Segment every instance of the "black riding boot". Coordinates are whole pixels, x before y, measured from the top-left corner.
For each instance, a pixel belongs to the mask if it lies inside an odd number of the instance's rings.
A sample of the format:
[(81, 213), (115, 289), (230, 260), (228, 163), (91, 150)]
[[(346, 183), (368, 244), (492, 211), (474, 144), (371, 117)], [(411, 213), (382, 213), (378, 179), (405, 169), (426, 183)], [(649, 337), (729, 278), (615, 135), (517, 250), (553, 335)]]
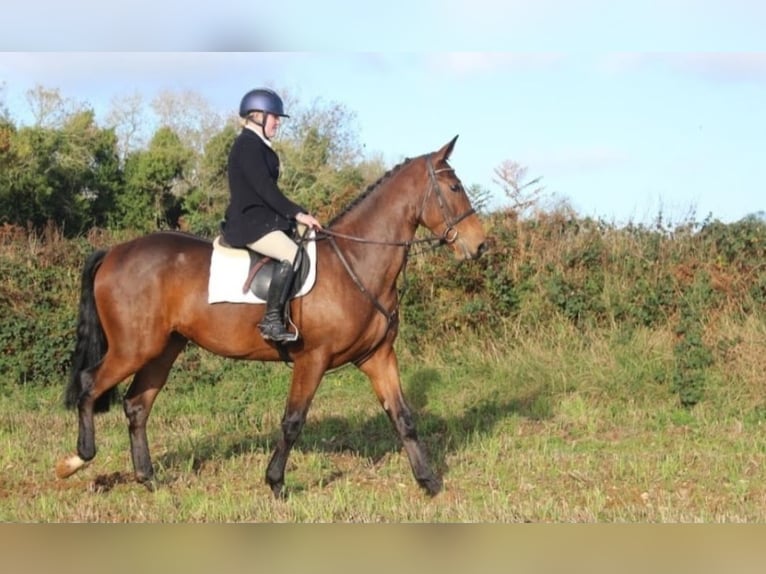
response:
[(298, 334), (287, 331), (284, 324), (284, 306), (290, 290), (294, 273), (292, 263), (288, 261), (283, 261), (276, 264), (275, 269), (268, 292), (266, 304), (266, 311), (262, 320), (259, 324), (259, 328), (264, 339), (281, 342), (296, 340)]

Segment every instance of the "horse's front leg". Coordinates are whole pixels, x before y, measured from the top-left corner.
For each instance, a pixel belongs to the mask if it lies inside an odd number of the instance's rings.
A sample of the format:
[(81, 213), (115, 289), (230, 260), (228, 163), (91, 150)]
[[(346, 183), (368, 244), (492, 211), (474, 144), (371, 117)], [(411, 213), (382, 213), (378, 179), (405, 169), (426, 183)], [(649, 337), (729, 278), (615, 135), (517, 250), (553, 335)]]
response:
[(442, 488), (442, 479), (432, 471), (427, 459), (424, 449), (418, 437), (412, 413), (404, 398), (401, 385), (397, 358), (390, 343), (386, 343), (359, 367), (370, 379), (375, 392), (382, 406), (395, 428), (402, 442), (408, 457), (415, 478), (420, 486), (431, 496), (437, 494)]
[(267, 468), (266, 481), (277, 498), (283, 497), (284, 475), (289, 454), (304, 425), (309, 408), (327, 365), (326, 361), (314, 360), (310, 357), (303, 357), (294, 364), (293, 376), (284, 414), (281, 422), (282, 436), (276, 446)]

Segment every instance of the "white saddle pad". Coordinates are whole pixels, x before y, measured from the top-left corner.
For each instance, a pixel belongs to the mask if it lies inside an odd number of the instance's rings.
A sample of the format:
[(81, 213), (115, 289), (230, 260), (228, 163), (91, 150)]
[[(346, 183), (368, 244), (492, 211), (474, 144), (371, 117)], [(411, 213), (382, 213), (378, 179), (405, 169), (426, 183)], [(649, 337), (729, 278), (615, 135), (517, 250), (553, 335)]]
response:
[[(227, 247), (220, 244), (218, 236), (213, 242), (208, 289), (208, 304), (223, 302), (265, 304), (264, 300), (259, 298), (248, 289), (245, 293), (241, 292), (243, 285), (247, 278), (250, 268), (250, 257), (246, 250)], [(305, 282), (295, 297), (300, 297), (306, 294), (312, 289), (316, 279), (316, 250), (315, 231), (312, 230), (304, 246), (309, 259), (310, 267)]]

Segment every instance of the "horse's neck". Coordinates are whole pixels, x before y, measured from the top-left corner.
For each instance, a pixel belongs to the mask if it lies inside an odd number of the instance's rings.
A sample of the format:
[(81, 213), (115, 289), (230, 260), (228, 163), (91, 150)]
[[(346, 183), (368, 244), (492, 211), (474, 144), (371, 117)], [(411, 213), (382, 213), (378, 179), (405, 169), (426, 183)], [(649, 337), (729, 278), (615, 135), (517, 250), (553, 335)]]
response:
[(417, 227), (416, 218), (416, 206), (412, 196), (402, 193), (384, 193), (389, 190), (381, 188), (367, 198), (349, 214), (348, 223), (340, 227), (348, 229), (354, 235), (373, 241), (387, 242), (392, 243), (409, 241), (413, 238)]
[(345, 215), (332, 230), (344, 235), (358, 238), (358, 240), (344, 241), (341, 249), (346, 257), (352, 264), (354, 271), (369, 291), (382, 292), (392, 288), (406, 260), (407, 252), (405, 245), (413, 239), (417, 228), (417, 202), (420, 194), (405, 192), (396, 187), (396, 180), (391, 180), (375, 190), (350, 212)]

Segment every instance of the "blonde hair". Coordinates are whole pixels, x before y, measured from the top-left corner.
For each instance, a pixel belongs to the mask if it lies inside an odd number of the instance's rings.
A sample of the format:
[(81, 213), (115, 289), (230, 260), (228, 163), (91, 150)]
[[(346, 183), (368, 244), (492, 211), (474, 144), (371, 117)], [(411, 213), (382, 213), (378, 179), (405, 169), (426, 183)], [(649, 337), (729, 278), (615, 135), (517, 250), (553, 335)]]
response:
[(244, 118), (240, 118), (240, 124), (244, 127), (248, 122), (252, 122), (258, 125), (258, 119), (262, 125), (264, 123), (265, 117), (265, 113), (261, 111), (255, 110), (247, 114)]
[(268, 141), (265, 131), (266, 129), (266, 113), (259, 110), (254, 110), (241, 119), (240, 117), (240, 123), (242, 127), (256, 132)]
[(250, 112), (245, 119), (245, 121), (251, 121), (256, 124), (260, 123), (262, 126), (266, 121), (266, 113), (259, 110), (255, 110)]

